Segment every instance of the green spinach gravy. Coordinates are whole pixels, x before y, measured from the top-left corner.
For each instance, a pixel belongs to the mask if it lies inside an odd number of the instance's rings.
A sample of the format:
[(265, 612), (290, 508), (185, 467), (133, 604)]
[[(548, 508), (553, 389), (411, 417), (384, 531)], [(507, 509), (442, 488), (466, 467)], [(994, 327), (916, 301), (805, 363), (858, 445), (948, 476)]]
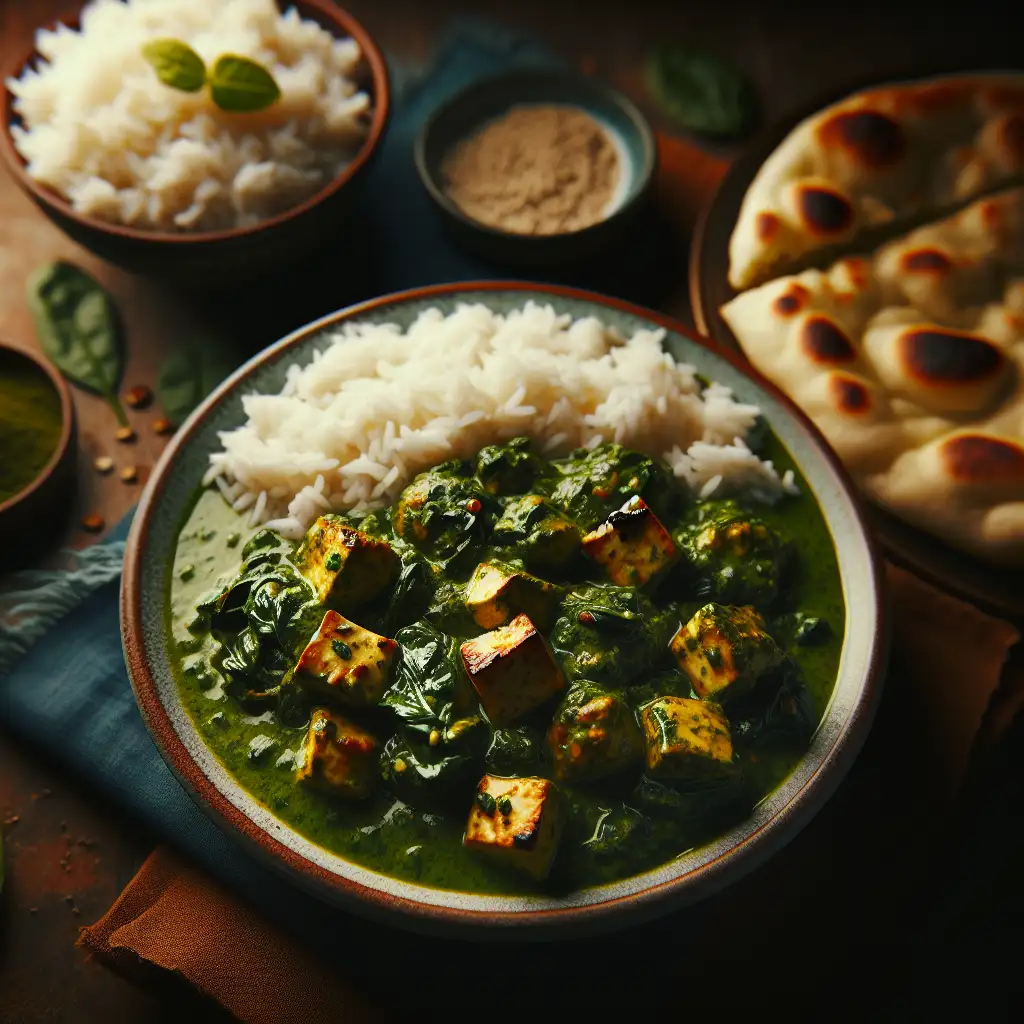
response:
[[(200, 491), (179, 535), (167, 605), (181, 696), (204, 740), (243, 787), (307, 838), (363, 866), (423, 885), (483, 893), (559, 892), (631, 876), (706, 843), (741, 819), (785, 778), (803, 754), (833, 692), (846, 617), (835, 551), (820, 510), (798, 472), (799, 494), (770, 505), (742, 499), (697, 501), (662, 461), (610, 444), (548, 462), (523, 437), (419, 475), (391, 509), (322, 517), (296, 545), (267, 530), (250, 530), (214, 488)], [(769, 433), (759, 449), (782, 472), (797, 467)]]

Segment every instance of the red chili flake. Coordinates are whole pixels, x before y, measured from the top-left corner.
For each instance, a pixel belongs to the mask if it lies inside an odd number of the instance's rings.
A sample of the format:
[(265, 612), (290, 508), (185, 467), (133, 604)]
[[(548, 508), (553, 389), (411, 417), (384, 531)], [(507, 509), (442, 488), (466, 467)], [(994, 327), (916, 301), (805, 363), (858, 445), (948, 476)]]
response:
[(144, 385), (138, 385), (130, 389), (125, 395), (125, 402), (130, 408), (137, 409), (145, 409), (153, 402), (153, 393), (151, 389)]
[(606, 499), (610, 494), (609, 490), (600, 486), (595, 486), (592, 491), (593, 495), (601, 499)]
[(482, 507), (481, 503), (478, 499), (472, 498), (467, 501), (465, 507), (468, 511), (474, 514), (478, 513)]
[(170, 420), (166, 418), (159, 418), (153, 421), (152, 426), (155, 433), (159, 435), (166, 435), (172, 433), (175, 428), (174, 423)]
[(116, 440), (122, 443), (131, 443), (135, 441), (137, 437), (135, 430), (129, 426), (118, 427), (115, 436)]
[(88, 532), (95, 533), (101, 532), (105, 526), (105, 522), (103, 518), (97, 514), (91, 514), (84, 517), (81, 521), (81, 527)]
[(588, 611), (581, 611), (578, 616), (578, 622), (583, 625), (590, 626), (594, 624), (596, 620), (594, 615)]

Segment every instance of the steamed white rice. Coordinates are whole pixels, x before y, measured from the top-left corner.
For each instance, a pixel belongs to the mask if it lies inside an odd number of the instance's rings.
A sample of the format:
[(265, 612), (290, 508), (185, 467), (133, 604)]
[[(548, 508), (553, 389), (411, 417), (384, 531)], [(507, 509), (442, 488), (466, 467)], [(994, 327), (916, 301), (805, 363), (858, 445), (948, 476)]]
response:
[[(338, 39), (291, 8), (282, 16), (274, 0), (93, 0), (82, 9), (80, 32), (63, 26), (36, 34), (36, 49), (45, 60), (6, 82), (25, 127), (13, 128), (14, 140), (31, 176), (65, 197), (80, 214), (138, 228), (171, 231), (207, 231), (254, 224), (311, 197), (344, 169), (365, 138), (370, 99), (352, 80), (362, 55), (354, 39)], [(226, 113), (214, 105), (206, 88), (191, 94), (163, 85), (142, 55), (143, 45), (161, 37), (186, 41), (209, 65), (228, 52), (255, 59), (271, 71), (282, 92), (280, 98), (265, 111), (248, 114)]]
[(780, 477), (770, 461), (760, 460), (744, 442), (760, 411), (756, 406), (735, 401), (729, 389), (714, 382), (702, 391), (692, 366), (677, 363), (662, 348), (663, 330), (640, 330), (626, 340), (593, 317), (574, 320), (530, 301), (521, 309), (500, 316), (481, 304), (463, 305), (447, 317), (438, 309), (425, 310), (405, 332), (395, 325), (346, 324), (305, 368), (290, 365), (282, 394), (244, 396), (245, 426), (219, 434), (224, 450), (212, 455), (206, 483), (215, 482), (236, 509), (248, 512), (251, 525), (262, 523), (296, 540), (321, 513), (390, 505), (417, 473), (450, 458), (469, 456), (484, 445), (528, 434), (548, 456), (612, 441), (666, 458), (677, 475), (702, 497), (735, 494), (770, 502), (795, 489), (791, 471)]

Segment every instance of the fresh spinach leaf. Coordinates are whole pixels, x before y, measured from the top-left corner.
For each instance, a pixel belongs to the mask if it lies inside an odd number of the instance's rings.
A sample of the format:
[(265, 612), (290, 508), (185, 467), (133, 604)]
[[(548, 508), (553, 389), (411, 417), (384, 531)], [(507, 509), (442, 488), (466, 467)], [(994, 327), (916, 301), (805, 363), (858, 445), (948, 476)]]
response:
[(153, 68), (162, 83), (177, 90), (188, 92), (195, 92), (201, 90), (206, 81), (206, 67), (201, 57), (187, 44), (176, 39), (165, 38), (153, 40), (142, 47), (142, 55)]
[(280, 97), (280, 89), (269, 71), (257, 62), (243, 56), (225, 54), (217, 59), (209, 75), (211, 94), (214, 103), (223, 110), (231, 112), (254, 112), (262, 110), (273, 104)]
[(210, 392), (238, 366), (240, 361), (232, 346), (218, 338), (203, 336), (177, 347), (167, 358), (158, 373), (157, 390), (165, 415), (176, 425), (180, 425)]
[(654, 95), (667, 112), (688, 130), (714, 138), (736, 140), (745, 136), (756, 122), (757, 104), (753, 88), (746, 76), (727, 62), (712, 54), (698, 49), (669, 44), (658, 48), (650, 59), (648, 69), (649, 84)]
[(68, 380), (103, 397), (111, 407), (122, 425), (127, 425), (127, 418), (117, 396), (123, 370), (123, 345), (120, 321), (113, 301), (104, 289), (87, 273), (71, 263), (58, 261), (39, 268), (29, 278), (27, 289), (28, 302), (42, 349)]

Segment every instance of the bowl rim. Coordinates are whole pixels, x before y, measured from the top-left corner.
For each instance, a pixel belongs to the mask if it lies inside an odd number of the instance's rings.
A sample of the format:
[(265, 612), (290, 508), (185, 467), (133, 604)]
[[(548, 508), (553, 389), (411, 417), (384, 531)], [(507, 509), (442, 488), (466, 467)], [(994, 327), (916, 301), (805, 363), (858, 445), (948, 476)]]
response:
[[(521, 68), (488, 75), (462, 87), (433, 110), (416, 135), (413, 146), (414, 162), (422, 185), (437, 207), (464, 227), (491, 238), (513, 241), (520, 245), (538, 247), (570, 238), (575, 239), (598, 233), (612, 223), (626, 217), (643, 202), (657, 171), (658, 151), (654, 131), (648, 119), (634, 102), (614, 87), (592, 77), (556, 68)], [(470, 217), (447, 195), (427, 161), (426, 150), (431, 134), (468, 96), (481, 90), (499, 87), (504, 82), (528, 81), (569, 82), (583, 86), (603, 95), (624, 113), (639, 135), (643, 151), (643, 164), (635, 184), (624, 202), (601, 220), (578, 230), (539, 235), (532, 235), (503, 230)]]
[(0, 351), (12, 352), (31, 363), (43, 372), (59, 396), (62, 419), (61, 433), (56, 446), (49, 460), (32, 481), (5, 501), (0, 502), (0, 524), (5, 515), (37, 492), (55, 473), (67, 454), (74, 431), (74, 404), (69, 385), (54, 365), (43, 356), (24, 347), (0, 339)]
[[(338, 39), (344, 34), (354, 38), (360, 47), (363, 60), (369, 67), (373, 83), (373, 109), (367, 136), (350, 163), (318, 191), (300, 203), (252, 225), (200, 232), (177, 232), (148, 230), (105, 221), (79, 213), (63, 196), (32, 178), (26, 171), (26, 162), (15, 146), (11, 128), (17, 117), (13, 107), (15, 96), (4, 83), (0, 117), (0, 154), (19, 186), (41, 205), (50, 207), (83, 229), (137, 243), (165, 243), (182, 247), (235, 241), (282, 226), (308, 213), (338, 192), (361, 171), (382, 142), (390, 113), (391, 95), (389, 74), (383, 52), (370, 34), (352, 14), (328, 0), (287, 0), (287, 6), (295, 7), (306, 18), (313, 12), (334, 27), (332, 33)], [(3, 82), (19, 76), (39, 56), (34, 40), (27, 54), (9, 62), (3, 73)], [(70, 12), (36, 28), (34, 34), (43, 29), (53, 31), (58, 24), (77, 25), (85, 3), (77, 3)], [(286, 5), (280, 0), (276, 0), (279, 9)]]
[[(720, 345), (700, 337), (674, 319), (629, 302), (585, 290), (535, 282), (483, 280), (425, 286), (370, 299), (331, 313), (303, 326), (257, 354), (221, 383), (188, 418), (162, 453), (139, 502), (127, 542), (120, 597), (122, 639), (128, 673), (143, 720), (164, 759), (196, 804), (251, 855), (311, 894), (386, 923), (431, 935), (464, 936), (467, 929), (488, 940), (552, 939), (599, 932), (645, 921), (708, 896), (755, 868), (794, 837), (830, 797), (858, 755), (872, 723), (880, 695), (889, 637), (887, 589), (879, 550), (867, 523), (862, 503), (844, 468), (813, 424), (781, 391)], [(471, 909), (426, 903), (389, 893), (330, 871), (277, 840), (228, 800), (192, 757), (171, 720), (147, 661), (142, 605), (143, 581), (150, 524), (179, 454), (208, 415), (264, 364), (327, 328), (378, 309), (405, 302), (457, 296), (463, 292), (522, 293), (588, 302), (635, 316), (680, 335), (713, 352), (782, 405), (817, 450), (831, 476), (828, 484), (839, 489), (865, 548), (875, 611), (875, 626), (861, 686), (830, 747), (788, 802), (742, 839), (702, 865), (643, 889), (586, 906), (513, 911)]]

